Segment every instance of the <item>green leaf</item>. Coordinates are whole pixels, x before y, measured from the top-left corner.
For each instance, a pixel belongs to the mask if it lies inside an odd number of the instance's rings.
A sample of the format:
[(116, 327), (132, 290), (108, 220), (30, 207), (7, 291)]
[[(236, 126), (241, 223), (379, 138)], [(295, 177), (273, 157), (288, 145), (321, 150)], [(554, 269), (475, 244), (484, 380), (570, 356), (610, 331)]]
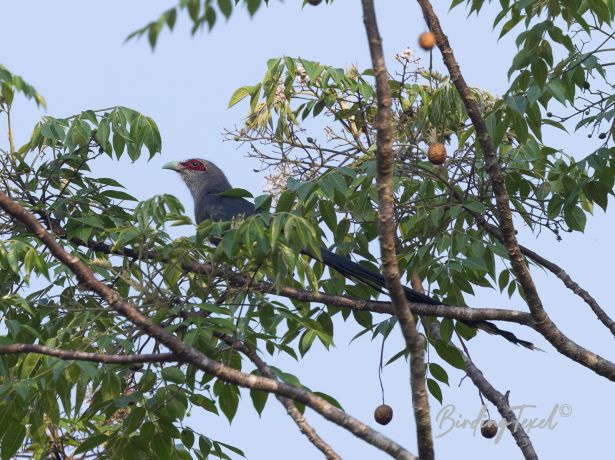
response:
[(316, 391), (312, 392), (318, 396), (319, 396), (334, 406), (341, 410), (344, 410), (343, 406), (334, 398), (330, 395), (322, 392)]
[(14, 92), (11, 86), (10, 86), (5, 82), (3, 82), (0, 87), (0, 93), (4, 99), (4, 100), (8, 106), (11, 106), (14, 96)]
[(303, 357), (311, 347), (313, 343), (317, 336), (316, 332), (312, 330), (306, 330), (303, 334), (299, 342), (299, 352)]
[(261, 0), (246, 0), (247, 2), (247, 6), (250, 16), (253, 16), (260, 6), (261, 2)]
[(231, 97), (228, 104), (227, 109), (232, 107), (249, 95), (255, 90), (256, 86), (243, 86), (236, 90)]
[(239, 402), (239, 393), (236, 385), (228, 384), (219, 380), (215, 383), (221, 382), (221, 388), (218, 395), (219, 399), (219, 405), (222, 411), (229, 421), (231, 423), (237, 411)]
[(20, 378), (25, 379), (29, 378), (32, 372), (42, 357), (42, 355), (36, 354), (29, 354), (24, 358), (20, 373)]
[(201, 458), (208, 458), (210, 451), (211, 453), (212, 444), (210, 440), (205, 437), (201, 435), (200, 437), (199, 435), (199, 447), (201, 454), (203, 457)]
[(112, 145), (118, 159), (120, 158), (125, 148), (126, 142), (124, 138), (120, 135), (118, 133), (114, 133), (112, 137)]
[(89, 144), (92, 130), (89, 124), (78, 118), (75, 121), (71, 129), (71, 135), (73, 143), (78, 146), (85, 145)]
[(406, 348), (404, 348), (398, 352), (389, 359), (385, 364), (385, 366), (386, 366), (394, 362), (403, 356), (407, 356), (407, 352), (408, 353)]
[(252, 198), (253, 196), (250, 192), (244, 189), (238, 188), (234, 188), (217, 194), (220, 196), (248, 198)]
[(26, 426), (20, 421), (15, 421), (8, 425), (1, 442), (0, 454), (3, 460), (13, 458), (17, 451), (21, 448), (26, 436)]
[(110, 198), (113, 198), (121, 200), (132, 201), (139, 201), (135, 197), (125, 192), (116, 190), (105, 190), (101, 192), (101, 196), (106, 196)]
[(111, 143), (109, 142), (110, 132), (110, 125), (108, 117), (104, 117), (99, 123), (96, 132), (95, 138), (98, 143), (107, 154), (111, 155), (112, 151), (113, 151)]
[(205, 5), (205, 10), (204, 17), (210, 31), (214, 26), (216, 21), (216, 10), (212, 7), (208, 5)]
[(335, 210), (333, 205), (330, 201), (326, 200), (321, 200), (319, 204), (319, 210), (323, 220), (332, 232), (335, 232), (337, 228), (337, 220)]
[(367, 311), (356, 310), (352, 310), (352, 313), (356, 321), (362, 326), (367, 329), (371, 329), (373, 322), (373, 320), (371, 312)]
[(564, 210), (564, 218), (566, 223), (572, 230), (583, 231), (585, 227), (586, 223), (586, 217), (585, 213), (581, 208), (577, 206), (567, 207)]
[(162, 27), (162, 23), (158, 20), (157, 22), (150, 24), (148, 28), (148, 41), (152, 49), (154, 49), (156, 44), (159, 33), (161, 31)]
[(516, 113), (512, 113), (512, 123), (514, 131), (518, 138), (520, 143), (525, 143), (528, 139), (528, 130), (527, 123), (524, 117)]
[(218, 414), (218, 410), (215, 402), (208, 398), (202, 395), (198, 394), (191, 394), (190, 397), (190, 401), (194, 404), (206, 410), (215, 414)]
[(551, 219), (556, 218), (559, 214), (561, 210), (563, 204), (563, 200), (558, 194), (552, 197), (547, 206), (547, 216)]
[(462, 261), (463, 266), (477, 272), (487, 271), (487, 267), (484, 260), (479, 257), (470, 257)]
[(500, 291), (501, 293), (508, 284), (510, 279), (510, 274), (508, 269), (504, 269), (500, 274), (498, 280), (498, 284)]
[(438, 384), (435, 380), (428, 378), (427, 379), (427, 385), (428, 389), (432, 396), (434, 396), (441, 404), (442, 402), (442, 392), (439, 385)]
[(264, 194), (266, 195), (261, 195), (257, 196), (254, 200), (254, 206), (256, 210), (261, 210), (267, 212), (268, 212), (271, 206), (272, 199), (272, 195)]
[(174, 8), (170, 8), (164, 15), (165, 21), (167, 25), (170, 30), (173, 30), (177, 17), (177, 10)]
[(438, 340), (432, 343), (438, 355), (444, 360), (453, 366), (461, 370), (465, 370), (465, 364), (462, 356), (458, 349), (450, 343)]
[(555, 79), (550, 81), (547, 85), (549, 91), (560, 103), (565, 104), (567, 97), (566, 91), (566, 87), (563, 81), (559, 79)]
[(188, 4), (187, 5), (188, 11), (190, 19), (194, 22), (197, 22), (199, 17), (200, 8), (200, 4), (201, 4), (200, 0), (188, 0), (183, 2), (184, 5)]
[(179, 384), (184, 383), (186, 379), (185, 375), (178, 367), (174, 366), (169, 366), (171, 367), (166, 367), (162, 370), (161, 374), (164, 379), (171, 382)]
[(471, 327), (459, 321), (455, 323), (455, 328), (457, 332), (462, 338), (466, 340), (470, 340), (472, 338), (477, 335), (477, 329), (473, 327)]
[(295, 200), (296, 194), (296, 190), (285, 190), (279, 197), (278, 202), (276, 206), (276, 213), (289, 212), (292, 208)]
[(474, 201), (468, 201), (464, 203), (463, 202), (463, 206), (468, 209), (476, 213), (480, 214), (484, 214), (486, 211), (486, 209), (482, 202)]
[(86, 438), (77, 448), (74, 453), (79, 454), (89, 452), (109, 439), (109, 436), (105, 434), (97, 434)]
[(194, 443), (194, 439), (195, 439), (193, 431), (189, 429), (185, 429), (181, 431), (181, 438), (182, 442), (186, 448), (191, 449)]
[(25, 81), (20, 76), (13, 74), (4, 66), (0, 64), (0, 74), (1, 92), (2, 96), (6, 99), (8, 104), (11, 105), (15, 91), (22, 93), (27, 99), (32, 99), (36, 102), (37, 106), (45, 108), (46, 104), (43, 96), (36, 91), (36, 89)]
[(132, 409), (129, 414), (124, 421), (124, 426), (126, 434), (129, 434), (135, 431), (140, 427), (144, 420), (146, 415), (146, 410), (142, 407), (137, 406)]
[(450, 342), (452, 336), (453, 330), (453, 323), (452, 319), (448, 318), (444, 318), (440, 324), (440, 327), (441, 339), (446, 342)]
[(231, 0), (218, 0), (218, 5), (220, 10), (227, 19), (229, 18), (232, 12), (233, 5)]
[(255, 409), (260, 417), (266, 404), (269, 394), (269, 393), (263, 391), (255, 390), (250, 390), (250, 396), (252, 400)]
[(438, 380), (444, 383), (449, 384), (448, 375), (445, 370), (444, 368), (443, 368), (439, 365), (435, 363), (430, 363), (429, 366), (429, 371), (432, 376)]
[(507, 96), (505, 100), (507, 106), (517, 113), (521, 115), (525, 113), (527, 105), (527, 101), (524, 95), (516, 95), (514, 96)]
[(89, 226), (103, 230), (107, 229), (106, 228), (100, 217), (92, 215), (89, 216), (75, 217), (73, 219), (78, 222), (80, 222)]

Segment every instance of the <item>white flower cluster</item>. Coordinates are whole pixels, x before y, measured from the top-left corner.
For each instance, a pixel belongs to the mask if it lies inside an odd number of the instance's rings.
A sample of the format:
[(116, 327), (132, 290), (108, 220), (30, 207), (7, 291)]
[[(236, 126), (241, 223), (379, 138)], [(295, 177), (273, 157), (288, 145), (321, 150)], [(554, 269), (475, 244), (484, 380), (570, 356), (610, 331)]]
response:
[(299, 65), (296, 68), (296, 73), (298, 80), (301, 85), (303, 85), (307, 84), (308, 78), (307, 72), (305, 68), (303, 66)]
[(275, 102), (281, 102), (285, 100), (286, 98), (285, 91), (285, 87), (283, 83), (284, 82), (278, 82), (278, 84), (276, 88), (275, 98)]
[(292, 176), (292, 172), (290, 166), (288, 162), (282, 161), (274, 166), (274, 171), (270, 175), (266, 176), (265, 192), (274, 196), (274, 197), (278, 197), (281, 192), (286, 189), (288, 178)]
[(414, 51), (407, 47), (400, 53), (398, 53), (394, 56), (396, 60), (403, 61), (411, 61), (414, 56)]

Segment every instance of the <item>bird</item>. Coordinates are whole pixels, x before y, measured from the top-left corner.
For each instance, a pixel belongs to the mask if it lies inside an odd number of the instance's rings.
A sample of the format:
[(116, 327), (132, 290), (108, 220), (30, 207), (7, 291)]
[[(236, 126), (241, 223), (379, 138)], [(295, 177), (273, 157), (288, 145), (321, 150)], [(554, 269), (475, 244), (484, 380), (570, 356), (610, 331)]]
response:
[[(224, 194), (233, 188), (223, 171), (211, 161), (200, 158), (192, 158), (181, 161), (172, 161), (163, 165), (163, 169), (169, 169), (179, 174), (191, 193), (194, 203), (194, 216), (197, 224), (205, 220), (218, 221), (231, 221), (241, 217), (247, 218), (259, 212), (251, 202), (241, 197)], [(349, 258), (338, 255), (321, 245), (319, 255), (315, 255), (307, 249), (303, 249), (302, 253), (318, 260), (350, 280), (368, 285), (382, 293), (386, 293), (386, 287), (383, 275), (376, 271), (365, 268)], [(482, 320), (459, 320), (464, 324), (470, 327), (479, 329), (494, 335), (499, 335), (515, 345), (519, 345), (529, 349), (537, 349), (532, 342), (520, 339), (510, 332), (499, 328), (491, 322)], [(447, 305), (435, 299), (406, 286), (402, 286), (406, 297), (409, 302), (436, 305)]]

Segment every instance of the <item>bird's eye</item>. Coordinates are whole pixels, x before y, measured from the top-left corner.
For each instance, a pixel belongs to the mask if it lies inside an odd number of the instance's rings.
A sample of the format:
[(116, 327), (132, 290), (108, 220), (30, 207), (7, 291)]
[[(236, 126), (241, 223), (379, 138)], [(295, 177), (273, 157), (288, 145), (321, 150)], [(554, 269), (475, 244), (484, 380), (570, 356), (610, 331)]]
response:
[(199, 165), (200, 164), (196, 161), (194, 161), (190, 164), (194, 167), (198, 167)]

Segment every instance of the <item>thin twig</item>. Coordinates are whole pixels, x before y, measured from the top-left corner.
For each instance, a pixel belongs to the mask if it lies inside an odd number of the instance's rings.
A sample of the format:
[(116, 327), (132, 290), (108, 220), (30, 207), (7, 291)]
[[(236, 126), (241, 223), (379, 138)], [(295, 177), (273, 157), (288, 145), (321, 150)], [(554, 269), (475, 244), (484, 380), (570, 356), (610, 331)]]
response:
[[(532, 250), (520, 244), (521, 252), (533, 261), (550, 271), (560, 279), (564, 284), (568, 288), (587, 303), (600, 321), (609, 329), (611, 333), (615, 336), (615, 323), (601, 307), (591, 294), (576, 283), (563, 268)], [(475, 220), (482, 228), (499, 241), (504, 242), (501, 233), (497, 227), (489, 223), (480, 214), (472, 213)]]
[[(321, 451), (328, 460), (341, 460), (341, 458), (326, 441), (322, 439), (311, 425), (306, 420), (303, 414), (297, 408), (295, 404), (291, 399), (278, 395), (275, 396), (286, 409), (288, 414), (311, 443)], [(266, 363), (259, 357), (257, 353), (244, 343), (235, 338), (225, 334), (214, 334), (229, 345), (243, 354), (253, 362), (262, 375), (268, 378), (277, 380), (277, 376)]]

